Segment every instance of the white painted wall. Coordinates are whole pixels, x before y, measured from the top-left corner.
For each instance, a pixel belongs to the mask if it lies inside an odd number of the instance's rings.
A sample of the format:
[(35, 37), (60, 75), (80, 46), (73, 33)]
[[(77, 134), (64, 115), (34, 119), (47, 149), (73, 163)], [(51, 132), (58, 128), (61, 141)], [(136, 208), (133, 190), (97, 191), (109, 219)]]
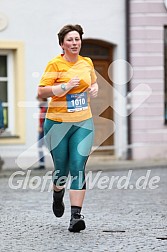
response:
[[(25, 45), (25, 68), (26, 97), (26, 101), (36, 101), (37, 87), (41, 75), (48, 61), (57, 54), (61, 53), (61, 49), (58, 44), (57, 33), (63, 25), (70, 23), (74, 24), (77, 23), (82, 25), (85, 31), (84, 38), (101, 39), (115, 44), (116, 47), (114, 55), (115, 59), (120, 58), (125, 59), (125, 0), (104, 0), (87, 0), (83, 1), (79, 0), (73, 0), (69, 1), (65, 0), (11, 0), (0, 0), (0, 12), (6, 15), (8, 19), (8, 27), (4, 30), (0, 32), (0, 40), (19, 41), (23, 41)], [(38, 114), (38, 108), (27, 108), (26, 111), (27, 126), (26, 131), (26, 146), (3, 146), (3, 150), (9, 149), (18, 150), (22, 150), (32, 145), (37, 138), (37, 128), (38, 120), (33, 118), (34, 112)], [(126, 143), (126, 120), (117, 116), (115, 117), (117, 126), (115, 136), (116, 150), (120, 146), (124, 146)], [(119, 107), (119, 101), (115, 96), (115, 105)], [(34, 77), (34, 72), (39, 72), (39, 77)], [(119, 158), (122, 154), (117, 151)]]

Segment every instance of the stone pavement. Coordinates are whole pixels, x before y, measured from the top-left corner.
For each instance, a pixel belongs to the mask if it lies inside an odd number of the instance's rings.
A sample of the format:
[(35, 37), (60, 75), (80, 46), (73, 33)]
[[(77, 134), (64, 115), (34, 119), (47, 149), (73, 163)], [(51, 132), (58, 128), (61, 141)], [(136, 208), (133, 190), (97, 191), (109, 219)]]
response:
[[(104, 171), (100, 174), (98, 171), (94, 172), (92, 178), (88, 168), (87, 174), (91, 178), (87, 182), (88, 187), (82, 213), (84, 215), (87, 229), (79, 233), (71, 233), (67, 231), (70, 217), (70, 206), (67, 187), (65, 198), (66, 209), (63, 218), (57, 218), (53, 215), (51, 207), (52, 199), (52, 192), (49, 191), (50, 179), (44, 186), (44, 177), (49, 170), (39, 172), (35, 171), (23, 171), (15, 176), (13, 180), (10, 176), (14, 171), (3, 174), (0, 179), (0, 252), (29, 252), (33, 251), (48, 252), (57, 251), (61, 252), (65, 251), (102, 252), (138, 252), (142, 251), (149, 252), (167, 252), (167, 169), (164, 167), (157, 167), (151, 168), (149, 165), (148, 168), (136, 169), (131, 170), (123, 169)], [(11, 190), (11, 186), (20, 188)], [(30, 172), (30, 178), (25, 176)], [(100, 170), (100, 163), (97, 170)]]

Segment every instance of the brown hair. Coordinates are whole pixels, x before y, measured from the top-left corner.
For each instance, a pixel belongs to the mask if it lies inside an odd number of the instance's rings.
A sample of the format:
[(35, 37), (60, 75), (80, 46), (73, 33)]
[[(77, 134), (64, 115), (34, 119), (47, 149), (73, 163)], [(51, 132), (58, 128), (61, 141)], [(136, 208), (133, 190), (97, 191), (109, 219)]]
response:
[(80, 37), (81, 41), (82, 40), (83, 30), (81, 26), (77, 24), (76, 25), (72, 25), (68, 24), (70, 25), (65, 25), (59, 32), (58, 34), (59, 44), (60, 45), (63, 43), (65, 35), (69, 32), (73, 31), (77, 31), (79, 33)]

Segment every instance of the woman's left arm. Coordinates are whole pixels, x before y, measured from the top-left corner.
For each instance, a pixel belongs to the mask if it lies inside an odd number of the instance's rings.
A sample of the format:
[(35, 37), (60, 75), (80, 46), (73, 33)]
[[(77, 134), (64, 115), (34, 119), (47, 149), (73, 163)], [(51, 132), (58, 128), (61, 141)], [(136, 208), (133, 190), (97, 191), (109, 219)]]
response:
[(89, 89), (89, 93), (92, 98), (93, 98), (97, 97), (98, 93), (98, 85), (96, 81), (95, 83), (91, 84), (91, 87)]

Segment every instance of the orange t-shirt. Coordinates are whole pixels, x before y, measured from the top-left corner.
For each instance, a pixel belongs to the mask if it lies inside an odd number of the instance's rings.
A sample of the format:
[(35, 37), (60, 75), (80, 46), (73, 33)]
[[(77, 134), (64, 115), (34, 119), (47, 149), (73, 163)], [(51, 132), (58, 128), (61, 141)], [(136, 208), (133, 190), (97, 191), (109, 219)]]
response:
[(74, 63), (69, 62), (64, 59), (62, 54), (54, 58), (49, 62), (41, 79), (39, 86), (49, 86), (58, 85), (62, 83), (66, 83), (72, 78), (76, 76), (80, 79), (80, 83), (78, 87), (72, 89), (67, 93), (63, 96), (59, 97), (60, 96), (53, 96), (49, 104), (46, 116), (46, 118), (56, 121), (63, 122), (78, 122), (86, 120), (92, 117), (90, 106), (90, 99), (88, 89), (91, 85), (91, 84), (95, 83), (97, 78), (94, 69), (93, 64), (90, 58), (86, 57), (78, 56), (78, 62)]

